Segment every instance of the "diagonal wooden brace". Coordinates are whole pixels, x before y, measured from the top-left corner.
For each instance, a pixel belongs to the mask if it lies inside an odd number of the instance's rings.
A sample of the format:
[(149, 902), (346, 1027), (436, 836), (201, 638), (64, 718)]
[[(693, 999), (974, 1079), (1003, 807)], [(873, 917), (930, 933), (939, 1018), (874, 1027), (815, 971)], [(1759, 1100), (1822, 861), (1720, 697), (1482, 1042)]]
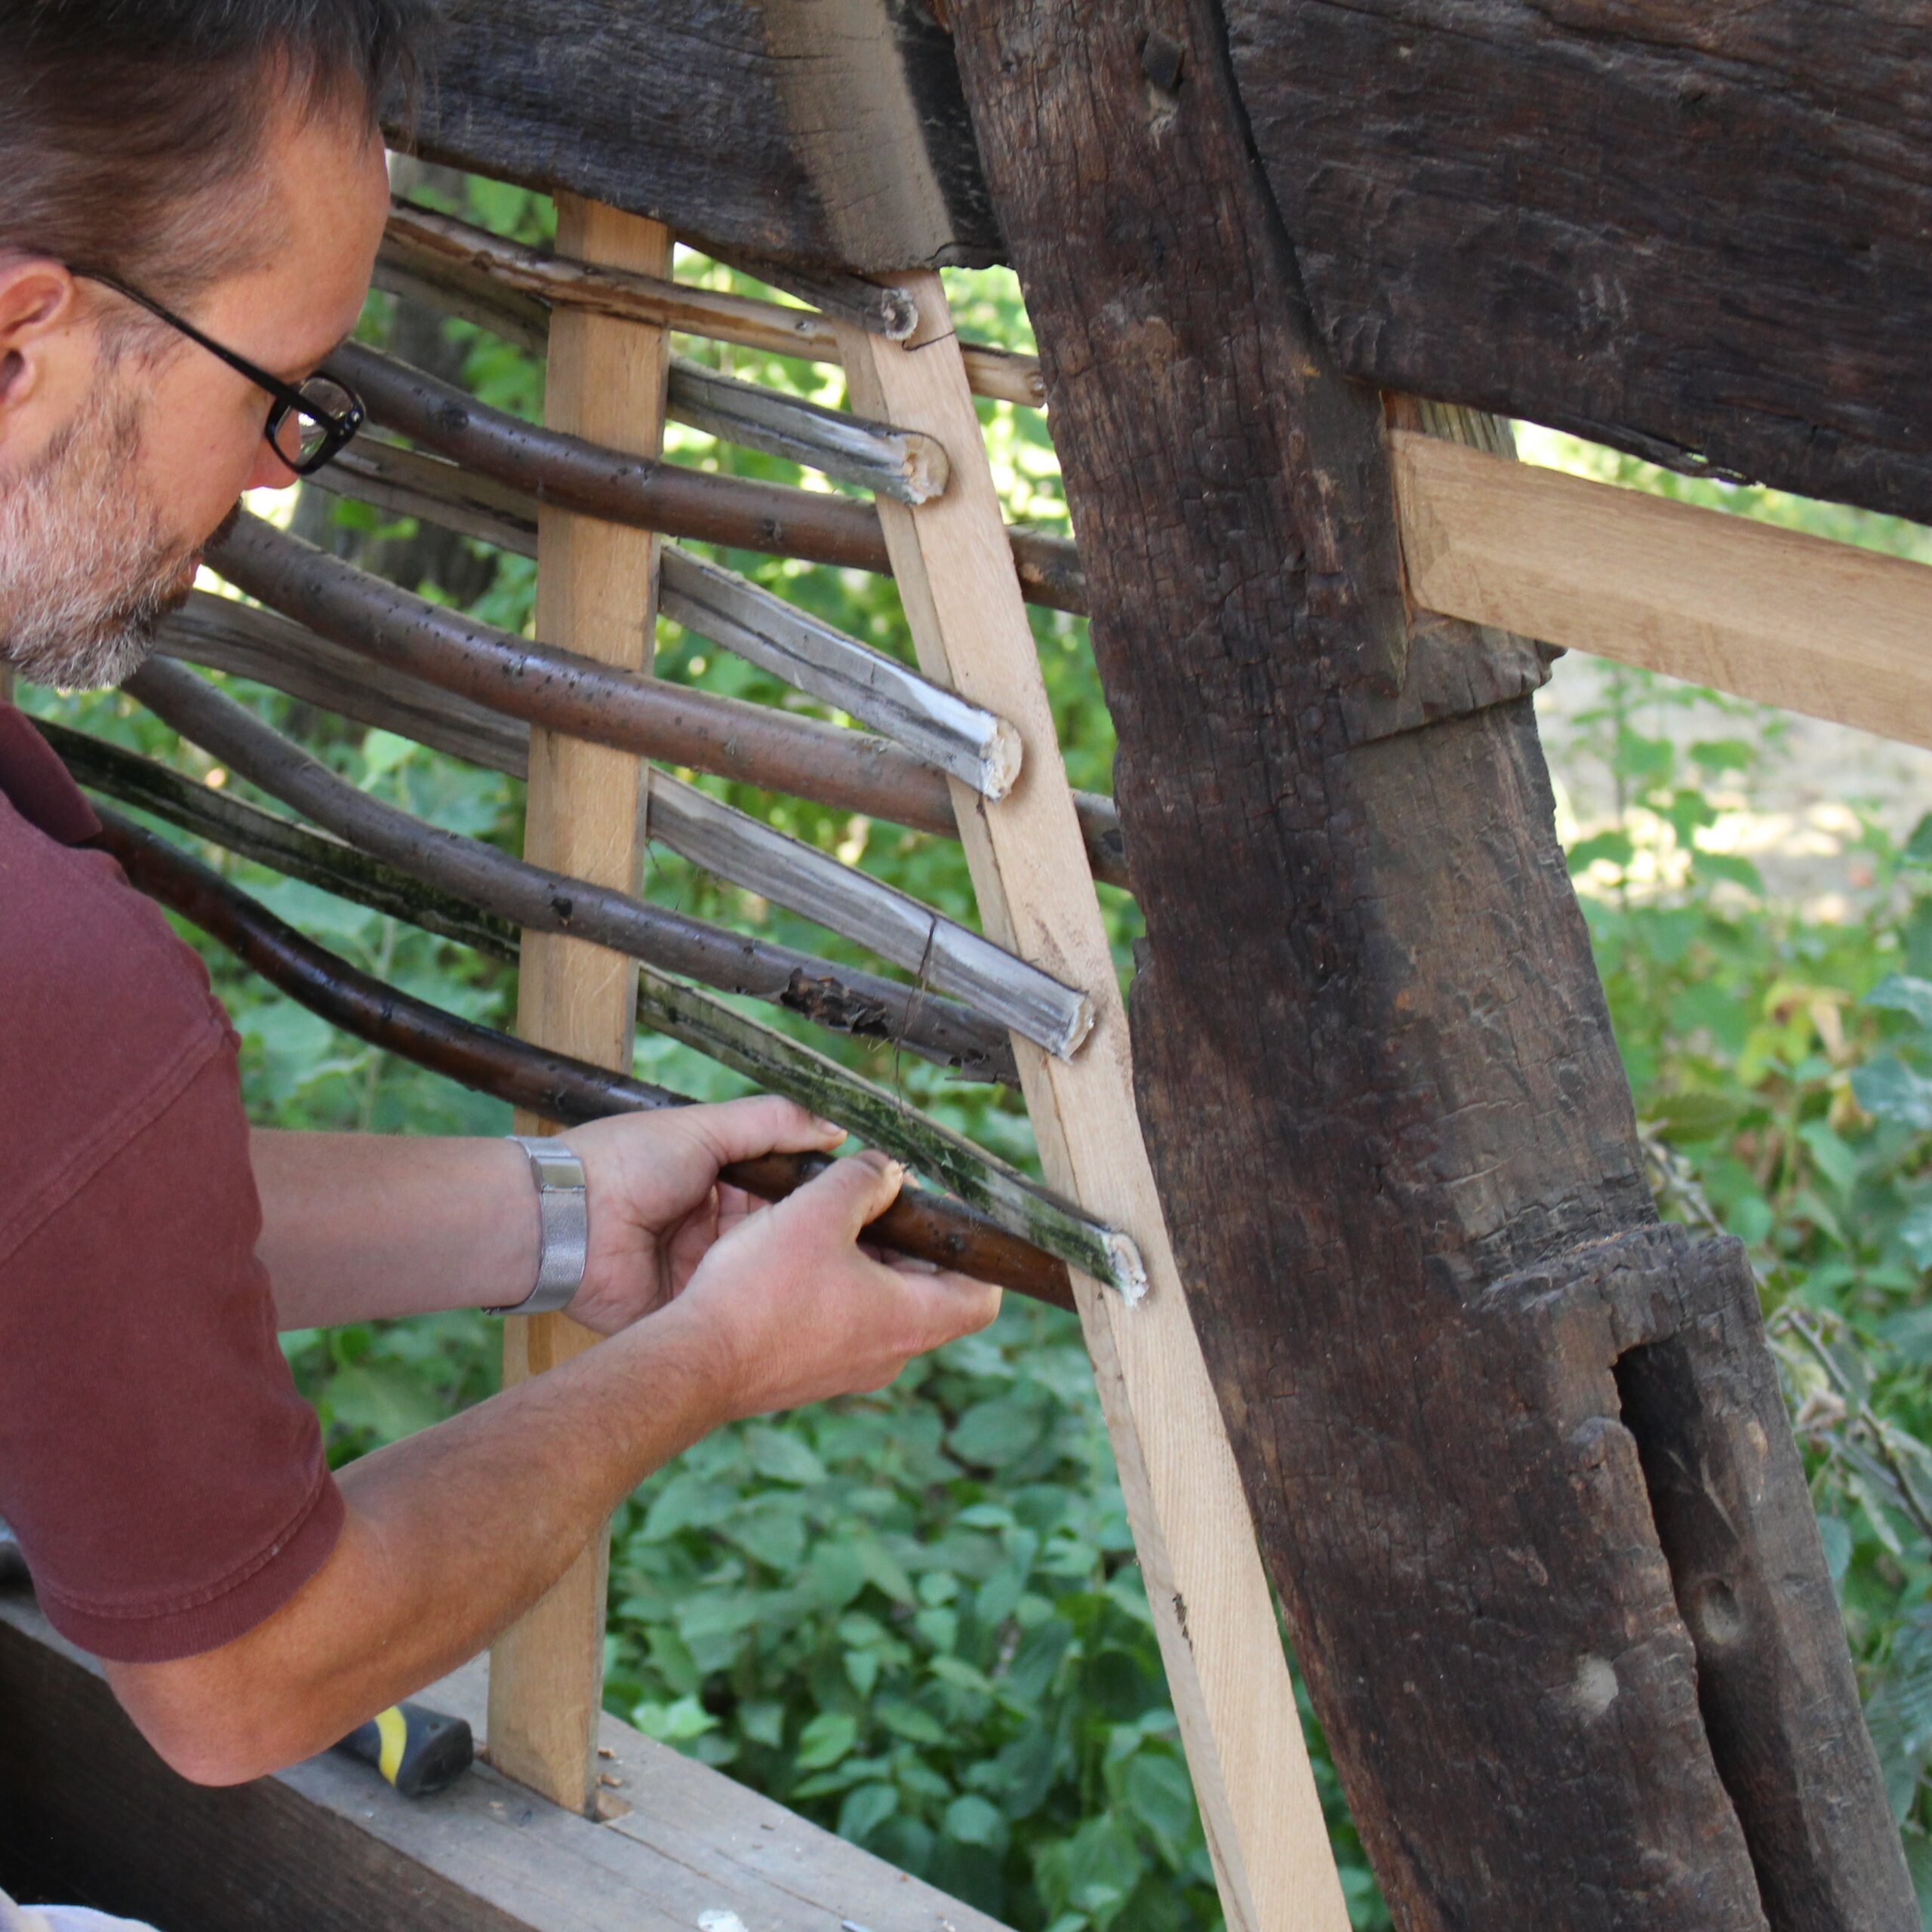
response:
[(1059, 1062), (1016, 1039), (1023, 1084), (1051, 1184), (1137, 1238), (1147, 1269), (1150, 1293), (1134, 1306), (1075, 1275), (1075, 1290), (1230, 1932), (1342, 1932), (1348, 1921), (1243, 1490), (1168, 1239), (1135, 1110), (1127, 1022), (1001, 516), (964, 369), (937, 274), (897, 278), (914, 291), (923, 327), (907, 346), (844, 327), (841, 343), (854, 408), (881, 421), (936, 436), (952, 456), (953, 479), (946, 498), (915, 509), (881, 500), (878, 506), (922, 669), (1017, 727), (1026, 750), (1018, 784), (996, 804), (955, 783), (952, 795), (989, 935), (1091, 995), (1097, 1019), (1078, 1057)]

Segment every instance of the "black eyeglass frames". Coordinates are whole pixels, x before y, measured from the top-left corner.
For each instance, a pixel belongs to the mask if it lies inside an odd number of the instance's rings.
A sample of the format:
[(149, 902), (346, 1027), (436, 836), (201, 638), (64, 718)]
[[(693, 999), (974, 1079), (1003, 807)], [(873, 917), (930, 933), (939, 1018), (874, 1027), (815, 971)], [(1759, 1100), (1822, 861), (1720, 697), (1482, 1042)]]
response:
[(69, 272), (113, 291), (151, 313), (255, 384), (272, 398), (263, 434), (280, 460), (299, 476), (311, 476), (334, 459), (358, 433), (365, 419), (365, 405), (353, 390), (333, 377), (318, 373), (296, 384), (289, 384), (215, 340), (154, 300), (111, 275), (72, 266)]

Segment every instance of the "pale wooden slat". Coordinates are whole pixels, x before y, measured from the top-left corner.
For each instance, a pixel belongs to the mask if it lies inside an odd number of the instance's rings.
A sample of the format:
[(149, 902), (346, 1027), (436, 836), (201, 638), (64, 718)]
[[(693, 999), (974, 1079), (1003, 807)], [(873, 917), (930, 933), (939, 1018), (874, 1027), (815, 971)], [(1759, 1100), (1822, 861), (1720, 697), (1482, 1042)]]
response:
[[(497, 1642), (491, 1681), (491, 1731), (497, 1767), (568, 1810), (587, 1812), (596, 1801), (595, 1735), (600, 1712), (608, 1537), (601, 1531), (538, 1604)], [(588, 657), (641, 671), (650, 668), (656, 617), (657, 540), (653, 534), (546, 509), (540, 512), (537, 623), (542, 635)], [(608, 748), (536, 731), (531, 738), (525, 857), (534, 863), (629, 892), (637, 889), (645, 833), (645, 768), (641, 759)], [(545, 419), (549, 426), (649, 457), (662, 441), (669, 346), (663, 331), (585, 311), (557, 316), (552, 328)], [(526, 1038), (605, 1066), (630, 1068), (635, 1017), (636, 967), (621, 955), (561, 937), (531, 933), (522, 942), (518, 1029)], [(662, 225), (565, 197), (558, 206), (559, 238), (571, 252), (650, 275), (668, 274), (672, 238)], [(561, 1315), (506, 1323), (505, 1383), (512, 1384), (571, 1359), (597, 1338)], [(519, 1116), (519, 1132), (546, 1132), (545, 1123)]]
[(1411, 595), (1419, 607), (1641, 666), (1728, 693), (1921, 746), (1932, 746), (1932, 568), (1817, 537), (1519, 463), (1409, 432), (1391, 435), (1404, 550)]
[(1171, 1253), (1135, 1111), (1126, 1017), (1060, 759), (1033, 640), (1004, 538), (999, 503), (978, 441), (973, 401), (936, 274), (904, 279), (932, 328), (922, 346), (901, 347), (849, 328), (841, 339), (855, 407), (871, 417), (937, 435), (953, 457), (954, 479), (946, 499), (914, 510), (883, 501), (878, 506), (923, 669), (1017, 726), (1027, 748), (1021, 781), (1005, 800), (990, 805), (955, 783), (954, 798), (987, 930), (1004, 943), (1089, 991), (1097, 1009), (1094, 1032), (1075, 1060), (1058, 1062), (1016, 1041), (1023, 1084), (1050, 1183), (1138, 1240), (1150, 1289), (1137, 1304), (1075, 1275), (1077, 1293), (1169, 1679), (1231, 1927), (1240, 1932), (1343, 1932), (1348, 1921), (1241, 1484)]

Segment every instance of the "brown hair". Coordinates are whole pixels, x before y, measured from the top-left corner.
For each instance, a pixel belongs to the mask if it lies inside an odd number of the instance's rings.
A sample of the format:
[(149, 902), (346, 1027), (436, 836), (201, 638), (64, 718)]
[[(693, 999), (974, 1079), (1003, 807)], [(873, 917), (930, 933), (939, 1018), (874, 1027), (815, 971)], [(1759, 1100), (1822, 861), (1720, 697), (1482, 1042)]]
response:
[(433, 0), (0, 0), (0, 253), (29, 253), (112, 274), (170, 303), (184, 303), (211, 281), (263, 257), (281, 238), (262, 232), (260, 195), (238, 207), (215, 192), (249, 183), (276, 108), (291, 101), (305, 113), (344, 112), (374, 124), (387, 99), (414, 85)]

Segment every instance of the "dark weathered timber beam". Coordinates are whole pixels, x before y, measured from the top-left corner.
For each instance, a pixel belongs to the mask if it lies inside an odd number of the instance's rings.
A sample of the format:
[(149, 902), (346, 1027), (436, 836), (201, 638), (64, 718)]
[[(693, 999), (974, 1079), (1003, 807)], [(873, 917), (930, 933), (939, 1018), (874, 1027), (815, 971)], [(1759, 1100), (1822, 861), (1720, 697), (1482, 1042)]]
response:
[[(1120, 737), (1116, 789), (1148, 934), (1132, 1004), (1138, 1100), (1164, 1209), (1271, 1571), (1358, 1826), (1402, 1932), (1552, 1925), (1584, 1932), (1764, 1932), (1765, 1900), (1809, 1900), (1778, 1932), (1904, 1932), (1918, 1917), (1863, 1720), (1795, 1453), (1762, 1403), (1761, 1343), (1734, 1247), (1663, 1242), (1585, 928), (1566, 877), (1531, 708), (1508, 679), (1450, 694), (1389, 730), (1422, 665), (1387, 635), (1394, 512), (1381, 410), (1337, 373), (1310, 320), (1235, 89), (1217, 0), (1096, 10), (1075, 0), (954, 0), (958, 59), (993, 192), (1040, 340), (1057, 440), (1088, 578), (1096, 655)], [(1721, 1308), (1730, 1383), (1702, 1362), (1685, 1432), (1724, 1455), (1720, 1494), (1749, 1493), (1767, 1540), (1740, 1554), (1661, 1487), (1663, 1541), (1644, 1479), (1644, 1419), (1620, 1417), (1614, 1371), (1625, 1351), (1663, 1345)], [(1339, 116), (1360, 113), (1354, 80), (1315, 59), (1303, 69)], [(1744, 1648), (1725, 1716), (1699, 1703), (1726, 1644)], [(1711, 1577), (1724, 1581), (1736, 1620), (1694, 1612)], [(1752, 1685), (1778, 1687), (1779, 1709), (1749, 1716)]]
[(1226, 11), (1241, 94), (1321, 333), (1344, 371), (1371, 382), (1549, 423), (1675, 466), (1703, 462), (1788, 489), (1932, 521), (1932, 395), (1924, 380), (1924, 339), (1932, 297), (1932, 17), (1919, 6), (1775, 0), (1742, 8), (1686, 7), (1660, 0), (1229, 0)]
[[(413, 138), (426, 157), (552, 192), (563, 188), (666, 223), (691, 240), (804, 268), (889, 272), (921, 266), (983, 265), (1000, 252), (945, 35), (925, 0), (445, 0), (443, 33), (415, 119)], [(410, 132), (400, 112), (391, 125), (405, 140)]]

